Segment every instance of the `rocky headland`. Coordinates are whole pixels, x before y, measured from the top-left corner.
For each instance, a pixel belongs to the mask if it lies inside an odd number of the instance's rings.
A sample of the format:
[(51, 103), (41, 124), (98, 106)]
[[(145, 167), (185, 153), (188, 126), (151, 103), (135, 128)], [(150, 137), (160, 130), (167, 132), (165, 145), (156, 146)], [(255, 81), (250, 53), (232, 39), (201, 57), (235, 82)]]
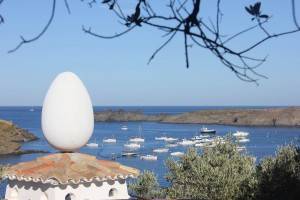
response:
[(142, 121), (149, 121), (167, 123), (182, 123), (205, 124), (235, 125), (240, 126), (288, 126), (293, 127), (300, 126), (300, 107), (289, 107), (287, 108), (278, 108), (256, 109), (233, 109), (211, 110), (202, 110), (175, 115), (160, 114), (156, 115), (145, 115), (143, 112), (139, 111), (130, 112), (122, 110), (113, 111), (109, 110), (98, 112), (95, 113), (95, 122), (119, 122)]
[(16, 126), (16, 125), (9, 121), (4, 120), (0, 120), (0, 156), (3, 155), (16, 155), (32, 153), (40, 153), (44, 151), (30, 150), (21, 150), (21, 147), (22, 143), (37, 140), (38, 138), (34, 135), (26, 130), (20, 128)]

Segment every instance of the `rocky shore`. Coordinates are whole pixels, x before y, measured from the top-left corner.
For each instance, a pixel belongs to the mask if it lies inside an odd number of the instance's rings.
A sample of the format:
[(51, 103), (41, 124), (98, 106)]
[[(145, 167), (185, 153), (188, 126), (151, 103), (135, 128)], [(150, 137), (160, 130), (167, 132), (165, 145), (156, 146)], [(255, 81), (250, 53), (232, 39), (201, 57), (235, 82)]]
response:
[(288, 126), (293, 127), (300, 126), (300, 107), (289, 107), (287, 108), (279, 108), (257, 109), (234, 109), (212, 110), (202, 110), (175, 115), (160, 114), (158, 115), (146, 115), (139, 111), (133, 112), (129, 112), (122, 110), (115, 111), (109, 110), (95, 113), (95, 122), (119, 122), (142, 121), (150, 121), (166, 123), (182, 123), (205, 124), (235, 125), (240, 126)]
[(18, 127), (14, 124), (11, 122), (4, 120), (0, 120), (0, 156), (3, 155), (16, 155), (32, 153), (39, 153), (42, 151), (30, 150), (21, 150), (21, 147), (22, 143), (37, 140), (38, 138), (34, 135), (25, 130)]

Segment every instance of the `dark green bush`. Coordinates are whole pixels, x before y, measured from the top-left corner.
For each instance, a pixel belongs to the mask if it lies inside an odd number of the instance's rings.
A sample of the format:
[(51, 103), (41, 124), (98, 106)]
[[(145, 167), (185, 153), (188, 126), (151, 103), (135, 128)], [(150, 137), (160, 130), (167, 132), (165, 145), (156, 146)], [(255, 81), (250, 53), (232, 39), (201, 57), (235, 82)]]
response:
[(169, 172), (166, 177), (170, 184), (170, 186), (167, 190), (168, 197), (178, 199), (191, 199), (216, 200), (253, 199), (255, 193), (257, 182), (255, 174), (255, 165), (254, 160), (251, 156), (241, 155), (237, 150), (235, 144), (228, 141), (224, 144), (219, 144), (214, 148), (206, 149), (202, 154), (198, 154), (194, 148), (188, 150), (187, 154), (178, 161), (170, 160), (167, 161), (167, 165)]
[(277, 152), (275, 157), (269, 157), (264, 159), (257, 167), (258, 185), (257, 199), (262, 200), (299, 200), (300, 198), (300, 148), (293, 145), (288, 145), (280, 148)]
[(157, 181), (157, 179), (154, 173), (150, 171), (144, 171), (137, 179), (134, 183), (129, 185), (129, 190), (131, 190), (135, 196), (140, 197), (147, 198), (145, 199), (161, 198), (165, 197), (163, 190), (160, 187)]

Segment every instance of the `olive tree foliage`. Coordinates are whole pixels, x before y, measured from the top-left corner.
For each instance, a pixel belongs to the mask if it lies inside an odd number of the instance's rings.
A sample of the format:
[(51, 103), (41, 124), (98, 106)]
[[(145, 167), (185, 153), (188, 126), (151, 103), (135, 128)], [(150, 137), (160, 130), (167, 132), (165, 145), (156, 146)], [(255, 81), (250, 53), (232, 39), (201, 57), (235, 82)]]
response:
[(145, 170), (142, 175), (138, 177), (136, 181), (132, 184), (129, 185), (129, 190), (131, 190), (133, 192), (133, 196), (141, 197), (147, 199), (151, 199), (165, 197), (163, 189), (161, 189), (157, 181), (156, 175), (153, 172)]
[[(137, 196), (149, 199), (156, 197), (164, 197), (168, 199), (195, 199), (204, 200), (208, 199), (221, 200), (227, 199), (233, 200), (237, 199), (270, 200), (296, 200), (300, 199), (300, 148), (295, 145), (289, 145), (279, 148), (275, 156), (264, 158), (257, 166), (254, 162), (253, 158), (245, 154), (238, 153), (235, 143), (228, 141), (224, 144), (218, 144), (216, 147), (204, 150), (200, 155), (195, 148), (189, 149), (185, 155), (178, 160), (169, 159), (166, 163), (168, 170), (166, 178), (170, 185), (163, 190), (159, 189), (158, 183), (154, 174), (150, 172), (145, 173), (139, 177), (138, 181), (131, 188)], [(161, 194), (155, 196), (150, 194)]]
[(193, 199), (210, 200), (212, 199), (217, 200), (232, 199), (230, 200), (239, 199), (253, 199), (255, 193), (257, 182), (255, 174), (255, 163), (253, 158), (249, 156), (240, 154), (237, 150), (235, 144), (228, 142), (224, 144), (219, 144), (214, 148), (205, 149), (201, 155), (197, 153), (196, 149), (192, 148), (187, 151), (186, 155), (182, 157), (179, 161), (172, 160), (168, 160), (166, 164), (169, 171), (166, 178), (170, 185), (167, 191), (168, 197), (176, 199)]
[(6, 168), (5, 166), (0, 165), (0, 182), (2, 179), (2, 177)]
[[(289, 29), (278, 32), (266, 26), (272, 19), (272, 13), (266, 13), (262, 10), (269, 5), (262, 5), (261, 2), (254, 2), (250, 5), (245, 5), (244, 11), (250, 16), (244, 20), (247, 22), (251, 21), (254, 23), (248, 27), (241, 26), (239, 31), (232, 33), (228, 33), (222, 25), (223, 18), (226, 17), (226, 13), (222, 11), (222, 5), (234, 2), (223, 0), (210, 0), (208, 1), (198, 0), (96, 0), (79, 0), (92, 8), (99, 9), (101, 4), (107, 6), (107, 10), (115, 14), (115, 21), (118, 21), (123, 30), (117, 33), (106, 36), (94, 31), (99, 28), (103, 30), (106, 27), (90, 27), (82, 25), (83, 32), (97, 38), (110, 39), (121, 37), (135, 29), (147, 27), (160, 31), (164, 39), (162, 43), (153, 53), (150, 57), (148, 64), (154, 59), (156, 55), (172, 42), (176, 36), (182, 37), (183, 45), (183, 54), (185, 57), (185, 64), (187, 68), (190, 66), (190, 52), (193, 47), (198, 47), (210, 53), (241, 80), (256, 83), (261, 78), (268, 78), (258, 72), (257, 68), (266, 61), (266, 56), (257, 57), (253, 57), (254, 51), (257, 47), (272, 39), (300, 32), (300, 28), (297, 16), (297, 8), (299, 8), (300, 4), (294, 0), (281, 1), (281, 3), (290, 4), (290, 9), (292, 26)], [(61, 2), (65, 4), (66, 10), (71, 14), (72, 2), (67, 0), (48, 0), (52, 2), (50, 16), (43, 29), (30, 38), (20, 37), (20, 41), (16, 47), (9, 50), (9, 53), (15, 52), (24, 45), (36, 41), (46, 33), (55, 18), (57, 4)], [(201, 11), (204, 3), (214, 4), (214, 10), (208, 15)], [(236, 47), (234, 44), (239, 39), (246, 40)], [(0, 24), (4, 23), (5, 16), (0, 14)], [(231, 27), (237, 27), (236, 23), (233, 19)], [(260, 31), (261, 36), (257, 38), (256, 31)], [(0, 0), (0, 6), (2, 6), (6, 0)], [(225, 11), (234, 13), (236, 10)], [(243, 36), (247, 33), (247, 37)]]
[(280, 200), (289, 200), (300, 199), (300, 148), (293, 145), (288, 145), (284, 147), (282, 147), (278, 150), (275, 157), (269, 157), (264, 159), (258, 166), (257, 170), (258, 182), (259, 182), (258, 186), (257, 199), (262, 200), (271, 200), (275, 199)]
[[(6, 171), (9, 166), (7, 165), (0, 165), (0, 185), (2, 180), (2, 179), (5, 172), (5, 169)], [(1, 198), (1, 197), (0, 196), (0, 198)]]

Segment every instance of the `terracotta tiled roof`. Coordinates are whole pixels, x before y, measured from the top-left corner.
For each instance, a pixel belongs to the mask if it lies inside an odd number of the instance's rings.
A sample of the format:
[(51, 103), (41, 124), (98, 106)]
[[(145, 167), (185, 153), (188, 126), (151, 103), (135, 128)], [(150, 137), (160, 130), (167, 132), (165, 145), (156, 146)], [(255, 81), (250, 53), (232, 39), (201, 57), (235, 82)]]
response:
[(3, 177), (12, 180), (19, 180), (39, 182), (54, 184), (54, 185), (63, 184), (86, 182), (109, 180), (124, 179), (128, 177), (137, 177), (139, 174), (139, 170), (129, 167), (120, 164), (116, 162), (104, 160), (99, 160), (95, 157), (90, 155), (78, 153), (60, 153), (56, 154), (53, 154), (43, 157), (37, 159), (32, 161), (20, 163), (15, 165), (8, 168)]

